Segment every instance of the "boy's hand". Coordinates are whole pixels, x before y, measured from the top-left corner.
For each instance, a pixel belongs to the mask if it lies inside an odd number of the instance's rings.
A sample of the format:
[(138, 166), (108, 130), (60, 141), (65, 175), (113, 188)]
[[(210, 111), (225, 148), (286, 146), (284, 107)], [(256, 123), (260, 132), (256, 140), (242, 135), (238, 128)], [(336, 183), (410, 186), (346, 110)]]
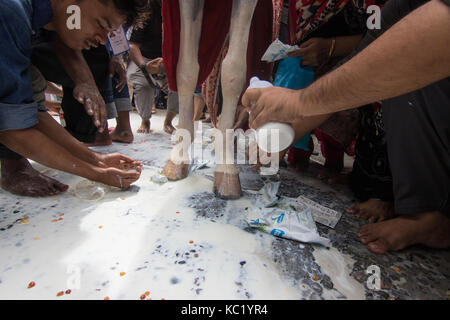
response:
[(157, 58), (148, 62), (147, 61), (146, 68), (147, 72), (152, 75), (157, 74), (161, 71), (161, 66), (163, 62), (163, 58)]
[(127, 76), (125, 68), (120, 58), (115, 56), (112, 56), (110, 60), (109, 69), (109, 76), (112, 78), (117, 73), (119, 77), (119, 80), (117, 84), (116, 83), (116, 88), (119, 92), (123, 90), (124, 87), (127, 82)]
[(92, 116), (95, 126), (98, 127), (99, 132), (103, 132), (103, 131), (106, 126), (106, 107), (103, 98), (99, 92), (96, 84), (94, 83), (87, 82), (83, 83), (76, 84), (73, 93), (74, 98), (80, 103), (83, 104), (88, 115)]
[(326, 38), (312, 38), (307, 41), (301, 44), (299, 49), (295, 51), (288, 53), (288, 57), (293, 57), (302, 56), (302, 66), (321, 67), (329, 60), (329, 56), (330, 50), (332, 43), (332, 39)]

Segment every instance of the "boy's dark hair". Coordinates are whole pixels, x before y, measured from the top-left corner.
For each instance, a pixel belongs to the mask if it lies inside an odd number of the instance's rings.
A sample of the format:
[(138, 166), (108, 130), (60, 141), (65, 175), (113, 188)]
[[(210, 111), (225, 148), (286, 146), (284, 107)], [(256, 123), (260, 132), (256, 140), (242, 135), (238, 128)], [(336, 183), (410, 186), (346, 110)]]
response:
[(149, 0), (101, 0), (104, 1), (113, 1), (115, 6), (122, 14), (126, 16), (126, 21), (124, 26), (129, 27), (132, 25), (141, 26), (148, 18), (150, 11)]

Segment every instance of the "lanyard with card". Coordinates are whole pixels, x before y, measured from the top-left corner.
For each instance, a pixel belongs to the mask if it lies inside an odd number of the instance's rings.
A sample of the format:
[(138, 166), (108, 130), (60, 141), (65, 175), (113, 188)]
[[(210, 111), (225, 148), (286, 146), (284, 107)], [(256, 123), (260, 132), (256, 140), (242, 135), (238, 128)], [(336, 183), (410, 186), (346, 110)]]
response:
[(130, 50), (129, 42), (128, 41), (124, 30), (122, 26), (119, 27), (119, 28), (109, 33), (108, 37), (111, 48), (114, 55), (117, 56), (122, 54)]

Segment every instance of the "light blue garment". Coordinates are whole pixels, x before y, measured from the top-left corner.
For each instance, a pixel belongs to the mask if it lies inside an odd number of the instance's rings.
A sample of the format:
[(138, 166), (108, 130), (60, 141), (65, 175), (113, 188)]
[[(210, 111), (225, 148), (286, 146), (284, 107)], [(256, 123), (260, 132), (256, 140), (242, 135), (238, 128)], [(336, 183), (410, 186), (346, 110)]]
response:
[[(305, 88), (314, 81), (315, 75), (314, 70), (310, 67), (301, 67), (301, 57), (288, 57), (280, 62), (274, 83), (274, 86), (292, 89), (296, 90)], [(295, 148), (301, 149), (309, 151), (310, 132), (298, 141), (294, 145)]]

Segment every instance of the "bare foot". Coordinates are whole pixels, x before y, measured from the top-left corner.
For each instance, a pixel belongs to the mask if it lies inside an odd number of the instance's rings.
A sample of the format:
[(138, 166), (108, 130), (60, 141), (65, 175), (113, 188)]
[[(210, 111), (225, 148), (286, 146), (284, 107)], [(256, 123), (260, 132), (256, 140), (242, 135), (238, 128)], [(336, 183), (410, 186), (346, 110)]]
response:
[(5, 190), (17, 195), (33, 197), (44, 197), (56, 195), (66, 191), (68, 186), (42, 174), (33, 168), (26, 158), (16, 160), (10, 159), (1, 159), (1, 187)]
[(166, 133), (170, 134), (174, 134), (172, 133), (177, 130), (176, 129), (171, 123), (164, 123), (164, 125), (163, 129)]
[(97, 132), (95, 140), (95, 142), (91, 143), (85, 143), (85, 145), (89, 147), (98, 146), (107, 146), (112, 144), (112, 140), (110, 136), (109, 131), (105, 129), (103, 132)]
[(119, 130), (117, 127), (115, 130), (110, 133), (110, 138), (111, 136), (112, 141), (116, 142), (125, 143), (132, 143), (134, 139), (133, 133), (132, 132), (128, 130), (120, 131)]
[(407, 216), (401, 216), (397, 218), (374, 224), (369, 224), (362, 227), (358, 235), (362, 243), (366, 244), (370, 251), (377, 254), (383, 254), (389, 251), (398, 251), (415, 244), (421, 244), (433, 248), (446, 248), (450, 247), (450, 218), (439, 212), (431, 212)]
[(154, 103), (152, 109), (152, 114), (155, 114), (156, 112), (156, 106)]
[(124, 143), (132, 143), (134, 139), (130, 123), (130, 120), (129, 111), (119, 111), (116, 120), (117, 125), (115, 129), (110, 133), (112, 141)]
[(138, 133), (142, 133), (147, 134), (151, 133), (150, 127), (151, 125), (150, 120), (142, 120), (141, 123), (140, 127), (137, 131)]
[(369, 221), (369, 223), (374, 223), (379, 222), (390, 219), (394, 217), (394, 207), (392, 202), (387, 202), (371, 198), (367, 201), (353, 206), (347, 209), (347, 213), (355, 215), (358, 217)]

